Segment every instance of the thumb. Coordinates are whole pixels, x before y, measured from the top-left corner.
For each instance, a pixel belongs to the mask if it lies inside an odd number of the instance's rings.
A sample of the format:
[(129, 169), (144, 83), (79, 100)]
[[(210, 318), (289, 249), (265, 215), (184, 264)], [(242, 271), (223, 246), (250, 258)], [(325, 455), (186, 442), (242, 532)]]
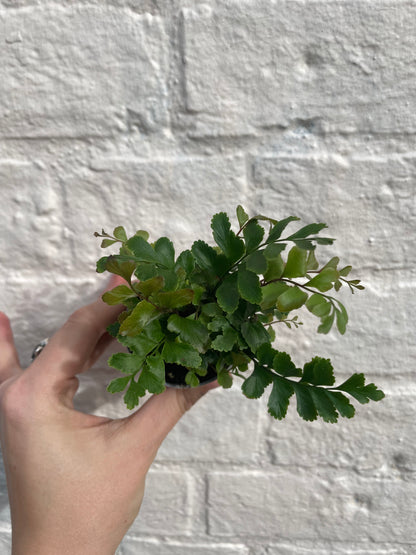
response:
[(218, 387), (219, 383), (215, 381), (208, 384), (199, 386), (195, 388), (187, 388), (181, 389), (169, 388), (162, 393), (157, 395), (153, 395), (142, 407), (133, 414), (127, 417), (124, 422), (125, 432), (129, 437), (130, 445), (139, 444), (144, 432), (147, 437), (151, 436), (152, 440), (152, 446), (157, 451), (161, 444), (168, 434), (184, 414), (201, 398), (209, 391)]
[(112, 274), (106, 286), (105, 287), (105, 291), (111, 290), (112, 289), (117, 286), (127, 284), (127, 283), (124, 278), (116, 274)]

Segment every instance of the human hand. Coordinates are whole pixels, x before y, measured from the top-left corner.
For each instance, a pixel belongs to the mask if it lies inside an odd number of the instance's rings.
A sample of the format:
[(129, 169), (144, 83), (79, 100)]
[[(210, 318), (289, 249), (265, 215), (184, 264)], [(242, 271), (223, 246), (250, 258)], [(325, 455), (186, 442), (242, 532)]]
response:
[[(76, 375), (89, 369), (112, 339), (105, 330), (117, 317), (122, 308), (107, 305), (100, 299), (74, 312), (30, 366), (23, 371), (19, 362), (9, 321), (6, 315), (0, 312), (0, 436), (9, 494), (12, 524), (12, 555), (57, 555), (100, 555), (113, 554), (139, 512), (144, 492), (146, 474), (163, 440), (183, 414), (206, 392), (216, 386), (216, 382), (193, 389), (170, 389), (152, 397), (139, 409), (127, 417), (116, 420), (82, 413), (74, 409), (73, 399), (78, 387)], [(122, 280), (116, 277), (110, 282), (110, 287), (120, 284)]]

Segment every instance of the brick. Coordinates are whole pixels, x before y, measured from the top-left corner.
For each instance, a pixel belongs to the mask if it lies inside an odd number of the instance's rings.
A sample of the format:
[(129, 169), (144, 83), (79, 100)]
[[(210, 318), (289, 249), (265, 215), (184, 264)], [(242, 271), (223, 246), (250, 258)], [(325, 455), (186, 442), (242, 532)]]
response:
[(332, 544), (328, 546), (327, 544), (318, 544), (314, 541), (312, 546), (299, 546), (297, 541), (296, 544), (283, 544), (281, 543), (271, 546), (266, 549), (265, 555), (315, 555), (318, 553), (321, 555), (412, 555), (415, 546), (398, 546), (394, 547), (386, 546), (376, 546), (370, 543), (370, 542), (360, 546), (353, 546), (349, 541), (347, 545)]
[(189, 535), (192, 527), (193, 485), (192, 477), (189, 473), (170, 470), (150, 470), (146, 482), (145, 496), (140, 510), (140, 514), (129, 530), (129, 535), (161, 534), (165, 536), (176, 535)]
[[(101, 6), (105, 5), (114, 7), (131, 9), (134, 13), (146, 13), (155, 14), (160, 11), (158, 4), (163, 0), (105, 0), (105, 3), (100, 0), (66, 0), (65, 7), (74, 5), (78, 6), (88, 5)], [(37, 5), (37, 0), (2, 0), (0, 4), (10, 8), (25, 7)], [(43, 4), (53, 4), (54, 0), (44, 0)]]
[[(51, 270), (59, 268), (62, 258), (69, 258), (70, 248), (62, 245), (64, 232), (62, 224), (62, 195), (58, 186), (54, 186), (50, 181), (47, 173), (40, 164), (27, 162), (8, 160), (0, 160), (0, 182), (5, 184), (0, 187), (0, 203), (2, 207), (2, 217), (0, 221), (0, 236), (7, 241), (7, 249), (0, 249), (0, 266), (6, 268), (13, 269), (13, 278), (18, 271), (30, 270), (30, 275), (46, 266)], [(12, 267), (9, 260), (13, 257)]]
[(160, 17), (105, 6), (91, 7), (74, 6), (67, 8), (55, 4), (41, 7), (35, 6), (21, 10), (6, 10), (0, 14), (0, 34), (5, 37), (0, 48), (0, 60), (3, 76), (0, 86), (0, 101), (3, 109), (0, 115), (0, 137), (77, 137), (111, 135), (137, 125), (144, 134), (159, 130), (167, 124), (167, 93), (165, 80), (167, 68), (167, 40)]
[(258, 456), (259, 442), (259, 409), (264, 410), (257, 401), (249, 400), (242, 394), (240, 387), (236, 386), (235, 390), (226, 391), (221, 388), (208, 394), (197, 403), (189, 413), (185, 414), (169, 435), (158, 452), (157, 461), (161, 462), (168, 461), (176, 462), (183, 461), (211, 461), (239, 463), (244, 462), (254, 462)]
[[(274, 326), (277, 334), (276, 346), (290, 354), (297, 365), (301, 367), (316, 354), (332, 360), (338, 384), (355, 372), (364, 372), (369, 380), (381, 386), (386, 385), (386, 380), (390, 380), (398, 386), (402, 383), (415, 384), (413, 369), (416, 356), (416, 346), (413, 338), (414, 320), (413, 315), (416, 308), (416, 283), (408, 282), (394, 279), (394, 274), (389, 278), (384, 274), (381, 280), (385, 280), (384, 289), (379, 279), (372, 283), (373, 275), (364, 270), (364, 283), (367, 288), (363, 291), (358, 291), (352, 296), (348, 290), (340, 291), (338, 297), (344, 304), (350, 317), (345, 335), (340, 335), (335, 325), (328, 335), (318, 334), (317, 330), (320, 320), (311, 314), (303, 307), (296, 312), (303, 325), (297, 329), (287, 329), (279, 324)], [(362, 277), (359, 261), (353, 277)], [(348, 256), (344, 258), (341, 247), (338, 252), (345, 263), (349, 262)], [(362, 407), (358, 410), (365, 413), (368, 408)], [(317, 257), (323, 262), (328, 259)]]
[(6, 532), (0, 532), (0, 552), (2, 555), (6, 555), (11, 553), (11, 545), (12, 547), (11, 540), (11, 534)]
[(275, 127), (282, 128), (300, 121), (317, 121), (322, 132), (414, 133), (416, 128), (415, 104), (412, 86), (415, 69), (408, 66), (415, 46), (413, 27), (416, 6), (410, 1), (382, 0), (376, 4), (354, 0), (335, 2), (278, 0), (260, 5), (254, 0), (216, 3), (215, 8), (205, 4), (182, 10), (182, 46), (184, 54), (184, 74), (185, 106), (201, 124), (203, 135), (210, 134), (205, 122), (207, 115), (217, 120), (216, 131), (210, 121), (211, 133), (228, 134), (232, 125), (254, 129)]
[[(49, 262), (39, 268), (34, 263), (35, 259), (26, 258), (26, 271), (19, 272), (18, 277), (14, 271), (11, 277), (4, 270), (3, 277), (3, 283), (0, 289), (0, 307), (10, 318), (20, 361), (23, 367), (27, 367), (31, 361), (31, 355), (35, 346), (43, 339), (52, 335), (66, 320), (74, 310), (98, 298), (102, 288), (94, 282), (94, 276), (84, 279), (67, 279), (62, 275), (64, 264), (58, 269), (51, 268), (48, 274), (44, 268), (48, 268)], [(101, 364), (101, 374), (109, 370), (105, 362), (109, 355), (105, 355)], [(92, 382), (91, 387), (98, 391), (99, 384)], [(10, 271), (10, 261), (3, 269)], [(18, 255), (13, 260), (17, 266)], [(33, 244), (28, 242), (28, 248)], [(106, 282), (103, 278), (102, 285)]]
[(375, 157), (343, 157), (318, 153), (308, 156), (260, 156), (253, 161), (251, 199), (256, 209), (268, 213), (278, 210), (279, 217), (295, 214), (307, 223), (314, 221), (324, 221), (330, 228), (320, 233), (337, 239), (333, 246), (320, 248), (323, 254), (341, 253), (341, 260), (353, 265), (359, 272), (365, 262), (365, 268), (380, 269), (400, 269), (404, 263), (408, 266), (416, 261), (412, 240), (416, 223), (416, 199), (413, 184), (415, 177), (415, 160), (412, 156), (406, 157), (385, 156)]
[(278, 469), (274, 472), (251, 471), (215, 472), (209, 475), (208, 517), (210, 534), (214, 536), (266, 537), (271, 539), (351, 541), (352, 537), (356, 542), (366, 541), (414, 543), (416, 539), (414, 524), (416, 510), (413, 501), (416, 491), (416, 483), (399, 479), (390, 480), (363, 478), (354, 473), (339, 472), (329, 469), (304, 469), (298, 467), (290, 470)]
[(212, 555), (216, 554), (221, 555), (248, 555), (249, 552), (247, 547), (238, 544), (234, 545), (221, 543), (182, 543), (167, 541), (162, 542), (157, 540), (151, 541), (143, 541), (131, 539), (125, 539), (120, 546), (120, 555), (137, 555), (137, 553), (144, 555)]
[(335, 245), (328, 247), (317, 247), (317, 259), (324, 262), (334, 255), (339, 255), (343, 264), (353, 264), (351, 276), (361, 278), (367, 290), (352, 296), (344, 287), (339, 296), (345, 304), (350, 315), (347, 335), (341, 338), (335, 331), (326, 337), (314, 334), (319, 321), (303, 309), (301, 319), (305, 323), (304, 327), (293, 332), (278, 328), (279, 342), (299, 357), (300, 364), (304, 356), (323, 355), (332, 357), (338, 371), (358, 370), (376, 374), (390, 375), (393, 368), (399, 374), (410, 374), (416, 352), (412, 337), (415, 282), (410, 269), (416, 259), (413, 241), (416, 218), (416, 203), (412, 183), (414, 179), (414, 157), (381, 157), (345, 158), (333, 156), (312, 155), (308, 156), (273, 156), (256, 158), (253, 164), (252, 200), (255, 212), (272, 213), (271, 206), (279, 207), (279, 218), (295, 213), (306, 223), (317, 221), (327, 222), (329, 228), (322, 233), (336, 238)]
[(416, 431), (416, 410), (415, 395), (391, 392), (387, 392), (386, 398), (378, 403), (371, 403), (363, 407), (352, 401), (357, 407), (356, 417), (352, 420), (340, 419), (339, 423), (332, 426), (321, 421), (307, 422), (300, 419), (295, 410), (295, 402), (285, 421), (272, 423), (267, 441), (268, 451), (274, 464), (287, 466), (318, 467), (349, 468), (367, 476), (381, 476), (407, 480), (415, 478), (416, 473), (416, 448), (413, 441)]
[(245, 169), (244, 159), (240, 156), (202, 157), (163, 158), (149, 162), (138, 159), (95, 159), (92, 164), (93, 170), (68, 171), (68, 175), (64, 178), (67, 202), (65, 217), (68, 224), (69, 237), (78, 242), (79, 247), (75, 248), (73, 263), (80, 269), (95, 268), (96, 260), (108, 252), (115, 252), (114, 248), (101, 251), (98, 240), (91, 237), (93, 232), (102, 228), (111, 231), (117, 225), (125, 225), (128, 233), (133, 234), (137, 228), (149, 230), (151, 241), (164, 234), (172, 239), (177, 250), (191, 247), (194, 240), (201, 238), (213, 243), (209, 219), (216, 211), (227, 210), (236, 224), (235, 209), (238, 203), (244, 203), (246, 192)]
[(366, 290), (359, 293), (351, 304), (350, 316), (351, 324), (346, 336), (338, 342), (341, 347), (341, 341), (344, 345), (341, 352), (342, 360), (340, 364), (344, 370), (351, 369), (368, 372), (373, 376), (386, 376), (399, 384), (405, 378), (408, 385), (415, 384), (413, 369), (416, 356), (416, 346), (413, 340), (414, 312), (416, 308), (416, 282), (404, 282), (400, 280), (395, 281), (390, 290), (381, 290), (372, 285), (370, 275), (367, 283), (365, 279)]

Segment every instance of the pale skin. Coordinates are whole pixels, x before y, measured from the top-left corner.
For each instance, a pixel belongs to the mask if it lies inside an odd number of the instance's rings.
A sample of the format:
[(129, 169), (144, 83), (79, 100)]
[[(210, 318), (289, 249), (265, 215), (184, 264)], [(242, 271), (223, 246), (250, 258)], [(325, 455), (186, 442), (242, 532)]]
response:
[[(74, 312), (61, 329), (54, 334), (42, 352), (28, 368), (23, 371), (20, 365), (9, 320), (5, 314), (0, 311), (0, 437), (9, 494), (12, 524), (12, 555), (112, 555), (138, 514), (143, 498), (146, 475), (164, 438), (187, 410), (217, 382), (191, 389), (169, 389), (155, 396), (126, 418), (112, 419), (82, 413), (74, 409), (73, 401), (78, 385), (76, 375), (89, 369), (110, 343), (111, 338), (105, 331), (107, 325), (114, 321), (122, 308), (108, 306), (100, 299)], [(124, 282), (115, 276), (110, 283), (111, 288)]]

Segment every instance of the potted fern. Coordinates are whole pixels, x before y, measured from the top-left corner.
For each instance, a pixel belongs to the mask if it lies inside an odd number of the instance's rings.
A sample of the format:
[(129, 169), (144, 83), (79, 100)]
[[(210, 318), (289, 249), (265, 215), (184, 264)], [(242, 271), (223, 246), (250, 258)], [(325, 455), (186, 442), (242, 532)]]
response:
[(221, 212), (212, 217), (211, 226), (215, 247), (199, 239), (176, 257), (172, 240), (163, 236), (150, 244), (148, 232), (140, 230), (129, 238), (122, 226), (116, 227), (112, 235), (103, 231), (94, 235), (103, 238), (101, 247), (119, 246), (119, 253), (99, 258), (96, 272), (108, 272), (122, 276), (127, 282), (103, 294), (103, 300), (110, 305), (122, 304), (125, 308), (108, 330), (129, 351), (112, 354), (108, 364), (123, 373), (108, 385), (108, 392), (115, 393), (125, 391), (124, 400), (129, 409), (134, 408), (146, 393), (160, 394), (167, 385), (193, 387), (214, 379), (225, 389), (230, 388), (235, 378), (242, 380), (242, 391), (247, 398), (260, 398), (269, 386), (268, 411), (275, 419), (285, 418), (290, 398), (295, 395), (299, 415), (308, 422), (320, 417), (327, 422), (336, 422), (339, 416), (350, 418), (356, 413), (350, 397), (361, 403), (381, 400), (385, 395), (373, 384), (366, 384), (363, 373), (356, 373), (337, 387), (330, 359), (315, 356), (301, 368), (296, 366), (288, 353), (272, 347), (276, 336), (275, 323), (297, 328), (301, 325), (293, 311), (304, 308), (320, 319), (318, 333), (328, 333), (334, 324), (341, 335), (345, 333), (348, 319), (347, 311), (335, 294), (345, 285), (353, 292), (364, 288), (358, 279), (349, 279), (351, 266), (339, 267), (339, 257), (334, 257), (320, 265), (315, 254), (317, 246), (332, 244), (334, 239), (318, 235), (327, 225), (314, 222), (287, 233), (287, 226), (300, 219), (292, 216), (279, 220), (262, 215), (249, 217), (242, 207), (237, 206), (239, 229), (233, 232), (227, 213)]

